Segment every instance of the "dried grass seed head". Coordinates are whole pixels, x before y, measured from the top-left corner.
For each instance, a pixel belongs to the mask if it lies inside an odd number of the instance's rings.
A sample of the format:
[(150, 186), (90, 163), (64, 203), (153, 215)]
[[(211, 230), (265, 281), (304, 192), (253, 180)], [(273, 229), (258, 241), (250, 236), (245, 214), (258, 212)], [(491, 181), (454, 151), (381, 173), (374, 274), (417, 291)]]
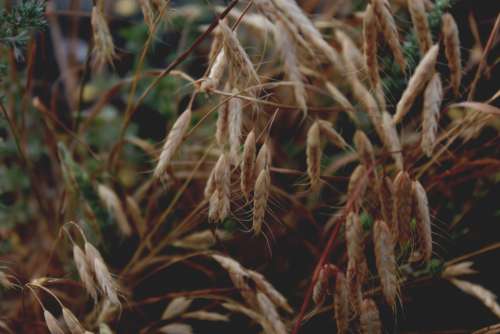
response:
[(132, 229), (128, 221), (125, 211), (123, 207), (120, 199), (116, 193), (110, 188), (100, 183), (97, 188), (99, 196), (101, 200), (105, 205), (112, 213), (116, 221), (118, 227), (121, 233), (126, 236), (132, 236)]
[[(229, 100), (229, 136), (230, 156), (230, 160), (232, 164), (237, 165), (239, 161), (240, 155), (241, 140), (243, 124), (243, 117), (242, 102), (240, 98), (234, 97)], [(233, 93), (235, 92), (233, 89)]]
[(380, 82), (379, 68), (378, 64), (377, 53), (377, 41), (378, 29), (376, 19), (372, 5), (368, 4), (365, 10), (363, 18), (363, 50), (365, 65), (366, 69), (367, 69), (372, 89), (378, 86)]
[(443, 97), (443, 93), (442, 82), (438, 73), (436, 72), (428, 84), (424, 92), (422, 116), (422, 132), (421, 147), (423, 152), (429, 157), (431, 157), (435, 146), (439, 120), (441, 105)]
[(107, 23), (101, 8), (97, 6), (92, 7), (91, 19), (91, 23), (93, 35), (92, 64), (97, 71), (101, 70), (106, 63), (112, 64), (114, 59), (116, 56), (113, 40)]
[(392, 229), (394, 240), (398, 240), (401, 245), (408, 243), (411, 239), (411, 233), (410, 226), (412, 218), (413, 195), (412, 194), (412, 182), (408, 173), (403, 171), (400, 171), (394, 180), (393, 185), (394, 192), (393, 193), (393, 212), (392, 216), (393, 220), (392, 225)]
[(361, 163), (368, 167), (374, 166), (375, 162), (375, 158), (373, 146), (372, 146), (371, 142), (363, 131), (357, 130), (354, 136), (354, 142), (359, 159)]
[(398, 292), (397, 276), (395, 255), (394, 252), (394, 241), (387, 225), (384, 221), (377, 220), (374, 225), (373, 239), (377, 270), (384, 296), (389, 306), (394, 309), (396, 303)]
[(424, 55), (429, 49), (432, 45), (432, 35), (430, 30), (426, 12), (425, 5), (423, 0), (408, 0), (408, 7), (416, 35), (421, 55)]
[(71, 334), (85, 334), (85, 330), (82, 325), (78, 319), (68, 308), (64, 307), (62, 309), (62, 315), (67, 327), (69, 330)]
[(334, 297), (334, 311), (337, 328), (337, 333), (348, 333), (349, 325), (349, 290), (347, 282), (345, 275), (341, 272), (337, 272), (336, 277)]
[(339, 148), (341, 149), (345, 149), (348, 145), (344, 139), (333, 127), (332, 123), (328, 121), (324, 120), (318, 120), (318, 122), (320, 129), (321, 134), (325, 136), (330, 141)]
[(46, 325), (50, 333), (51, 334), (64, 334), (64, 332), (60, 326), (56, 318), (48, 310), (44, 310), (44, 317)]
[(244, 143), (243, 152), (241, 163), (241, 167), (240, 184), (242, 192), (245, 198), (248, 199), (251, 191), (254, 185), (255, 175), (256, 144), (255, 139), (255, 134), (253, 129), (247, 136)]
[(321, 156), (322, 152), (321, 150), (320, 133), (320, 129), (318, 121), (315, 121), (310, 127), (307, 134), (306, 149), (307, 171), (308, 175), (311, 185), (311, 189), (316, 190), (320, 184), (320, 178)]
[(86, 256), (82, 250), (78, 245), (74, 244), (73, 247), (73, 257), (75, 264), (77, 270), (80, 278), (87, 292), (93, 299), (95, 302), (97, 299), (98, 294), (94, 279), (92, 266), (88, 261)]
[(403, 159), (402, 148), (397, 131), (395, 127), (392, 122), (392, 118), (390, 114), (385, 111), (382, 114), (382, 126), (384, 130), (384, 134), (383, 141), (395, 162), (397, 169), (401, 171), (404, 168), (403, 163)]
[(455, 95), (458, 96), (460, 92), (460, 87), (462, 75), (461, 54), (460, 47), (459, 34), (458, 30), (457, 25), (451, 14), (445, 13), (442, 17), (442, 24), (443, 40), (445, 48), (445, 53), (448, 63), (450, 70), (451, 82), (453, 89)]
[(431, 222), (429, 206), (426, 192), (424, 188), (419, 181), (413, 181), (412, 185), (415, 207), (416, 228), (417, 238), (419, 249), (424, 258), (425, 261), (429, 261), (432, 256), (432, 237)]
[(252, 229), (256, 235), (260, 233), (264, 222), (265, 215), (267, 207), (270, 191), (271, 181), (269, 172), (269, 168), (264, 168), (259, 174), (255, 183), (253, 205), (254, 203), (253, 212), (253, 218)]
[(361, 304), (360, 319), (361, 334), (382, 334), (382, 324), (380, 318), (379, 312), (376, 303), (371, 299), (364, 299)]

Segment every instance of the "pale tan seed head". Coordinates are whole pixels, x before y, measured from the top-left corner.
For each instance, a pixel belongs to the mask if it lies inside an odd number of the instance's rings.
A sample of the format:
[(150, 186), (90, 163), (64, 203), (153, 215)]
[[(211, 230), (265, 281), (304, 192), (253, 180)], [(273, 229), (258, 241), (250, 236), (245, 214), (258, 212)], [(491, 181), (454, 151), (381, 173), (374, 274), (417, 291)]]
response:
[(378, 62), (377, 55), (377, 41), (378, 29), (375, 15), (373, 9), (372, 5), (368, 4), (365, 10), (363, 18), (363, 49), (365, 65), (366, 69), (367, 69), (370, 82), (372, 89), (378, 86), (380, 82), (380, 78)]
[(74, 314), (68, 308), (64, 307), (62, 309), (62, 315), (67, 327), (69, 330), (71, 334), (85, 334), (85, 330), (80, 322)]
[(252, 229), (257, 236), (261, 231), (265, 216), (270, 191), (271, 181), (270, 177), (269, 168), (264, 168), (259, 174), (255, 183), (253, 205), (254, 203), (253, 212), (253, 218)]
[(354, 114), (355, 109), (354, 107), (344, 94), (336, 87), (331, 82), (327, 81), (325, 84), (325, 86), (330, 94), (334, 101), (339, 104), (353, 121), (357, 121), (357, 119), (355, 115)]
[(95, 302), (97, 299), (97, 290), (93, 275), (93, 270), (84, 253), (78, 245), (74, 244), (73, 247), (73, 257), (75, 264), (77, 270), (81, 280), (87, 292), (93, 299)]
[(117, 305), (121, 304), (118, 298), (118, 286), (116, 282), (109, 271), (100, 253), (93, 245), (88, 242), (85, 242), (85, 256), (87, 261), (92, 269), (96, 279), (97, 285), (100, 291), (112, 304)]
[(418, 245), (420, 251), (425, 261), (429, 261), (432, 256), (432, 237), (431, 222), (429, 206), (426, 192), (425, 190), (419, 181), (414, 181), (412, 184), (415, 207), (416, 229)]
[(358, 214), (350, 212), (346, 218), (345, 229), (345, 235), (347, 250), (348, 259), (352, 261), (356, 264), (360, 264), (364, 259), (364, 232)]
[(428, 84), (424, 92), (422, 116), (422, 133), (421, 146), (422, 150), (428, 157), (432, 156), (433, 151), (436, 141), (436, 137), (438, 126), (441, 105), (443, 97), (443, 92), (442, 83), (439, 74), (436, 72)]
[(391, 12), (390, 6), (388, 0), (373, 0), (372, 3), (375, 15), (376, 15), (377, 21), (381, 28), (385, 39), (395, 59), (402, 71), (405, 71), (406, 63), (399, 40), (399, 36), (397, 26), (394, 18)]
[(399, 123), (402, 119), (409, 111), (412, 106), (414, 101), (424, 88), (435, 72), (435, 67), (437, 58), (439, 51), (439, 45), (437, 44), (430, 48), (422, 59), (421, 59), (409, 81), (407, 86), (402, 95), (396, 107), (396, 112), (393, 117), (393, 123), (395, 124)]
[[(116, 56), (113, 40), (103, 12), (99, 5), (92, 8), (91, 21), (93, 36), (92, 63), (93, 67), (98, 71), (107, 63), (111, 64)], [(97, 2), (104, 2), (101, 0)]]
[(400, 171), (394, 180), (393, 185), (393, 211), (392, 218), (393, 218), (392, 227), (393, 239), (403, 245), (411, 240), (411, 234), (410, 225), (412, 218), (412, 208), (413, 204), (412, 187), (412, 182), (408, 173), (403, 171)]
[(154, 177), (158, 178), (162, 177), (170, 164), (172, 159), (174, 155), (178, 149), (189, 127), (191, 120), (192, 112), (190, 108), (188, 108), (179, 117), (174, 124), (168, 135), (166, 140), (161, 151), (158, 163), (154, 171)]
[(151, 34), (154, 30), (154, 24), (155, 16), (153, 4), (152, 5), (151, 0), (139, 0), (140, 7), (144, 18), (144, 21), (148, 27), (148, 28)]
[(261, 313), (271, 324), (274, 330), (274, 333), (279, 334), (288, 334), (286, 327), (281, 318), (273, 302), (268, 298), (266, 294), (257, 291), (256, 297), (259, 308)]
[(327, 269), (323, 267), (324, 268), (321, 268), (319, 273), (318, 278), (315, 283), (313, 289), (312, 298), (314, 302), (317, 306), (321, 306), (324, 302), (328, 292), (328, 284), (329, 274)]
[(374, 166), (375, 162), (375, 158), (373, 146), (372, 146), (371, 142), (363, 131), (357, 130), (354, 136), (354, 142), (359, 159), (361, 163), (368, 167)]
[(230, 116), (229, 103), (227, 100), (218, 110), (218, 116), (216, 124), (216, 139), (218, 144), (221, 149), (225, 149), (224, 148), (228, 141), (229, 129), (229, 120)]
[(230, 157), (230, 162), (235, 165), (239, 164), (242, 131), (243, 123), (243, 118), (242, 103), (239, 98), (231, 98), (229, 101), (229, 135)]
[(263, 169), (267, 169), (270, 168), (271, 164), (271, 153), (270, 146), (268, 141), (265, 141), (261, 147), (257, 155), (255, 166), (255, 175), (258, 176)]
[(253, 129), (247, 136), (244, 145), (243, 149), (243, 153), (241, 163), (241, 167), (240, 184), (243, 195), (248, 201), (249, 195), (254, 185), (255, 175), (255, 168), (256, 150), (255, 135)]
[(116, 193), (110, 188), (102, 184), (98, 184), (97, 188), (100, 199), (104, 204), (112, 213), (114, 218), (121, 233), (126, 236), (130, 236), (132, 233), (132, 229), (129, 223), (124, 209), (120, 199)]
[(380, 201), (382, 216), (386, 222), (390, 222), (392, 228), (393, 217), (392, 219), (393, 211), (393, 205), (394, 189), (392, 180), (386, 176), (381, 180), (379, 189), (378, 189)]
[(340, 149), (344, 149), (348, 146), (346, 142), (342, 136), (334, 129), (331, 122), (324, 120), (320, 120), (316, 121), (318, 122), (320, 129), (321, 134), (325, 136), (330, 141)]
[(408, 7), (411, 17), (420, 50), (421, 55), (424, 55), (429, 49), (432, 45), (432, 37), (428, 22), (427, 15), (425, 8), (424, 0), (408, 0)]
[(211, 171), (205, 185), (204, 192), (204, 198), (209, 200), (215, 190), (215, 180), (214, 182), (215, 176), (215, 166)]
[(44, 310), (44, 317), (46, 325), (50, 333), (51, 334), (64, 334), (64, 332), (60, 326), (57, 320), (48, 310)]
[(209, 72), (207, 78), (202, 81), (200, 87), (200, 91), (205, 92), (215, 90), (219, 85), (221, 81), (224, 74), (225, 68), (226, 70), (227, 60), (226, 55), (224, 49), (221, 49), (217, 55), (214, 59)]
[(217, 222), (219, 219), (219, 203), (218, 201), (219, 197), (218, 192), (215, 188), (212, 194), (209, 198), (209, 206), (208, 217), (210, 222)]
[(320, 130), (318, 121), (315, 121), (310, 127), (307, 134), (306, 149), (307, 171), (311, 186), (311, 189), (317, 190), (320, 183), (320, 178), (321, 156), (322, 155), (320, 137)]
[(222, 153), (215, 167), (214, 178), (215, 187), (218, 196), (217, 200), (218, 210), (218, 217), (219, 221), (223, 221), (230, 213), (231, 179), (231, 168), (229, 159), (226, 153)]
[(161, 319), (164, 320), (172, 319), (182, 314), (189, 308), (193, 301), (192, 299), (183, 296), (182, 296), (172, 299), (165, 309), (162, 314)]
[(215, 312), (211, 312), (202, 310), (198, 310), (198, 311), (187, 312), (183, 314), (182, 313), (182, 318), (186, 319), (190, 319), (206, 321), (216, 321), (229, 322), (230, 320), (229, 316), (227, 315)]
[(383, 141), (387, 149), (390, 153), (394, 161), (398, 170), (403, 170), (403, 160), (402, 149), (398, 134), (396, 129), (392, 122), (392, 118), (390, 114), (385, 111), (382, 114), (382, 126), (384, 130), (384, 134)]
[(396, 263), (394, 251), (394, 242), (390, 231), (386, 223), (380, 220), (377, 220), (374, 225), (373, 236), (374, 250), (376, 261), (376, 266), (380, 281), (383, 294), (389, 306), (394, 309), (398, 293), (397, 275), (396, 268)]
[(364, 164), (359, 164), (352, 172), (349, 180), (347, 194), (347, 198), (354, 200), (353, 205), (354, 211), (358, 211), (361, 204), (366, 191), (369, 179), (367, 176), (367, 170)]
[(497, 318), (500, 318), (500, 306), (497, 302), (497, 296), (491, 291), (478, 284), (475, 284), (467, 281), (456, 279), (451, 279), (450, 282), (465, 293), (470, 295), (476, 298), (482, 302)]
[(340, 30), (338, 30), (334, 33), (336, 38), (342, 46), (342, 52), (347, 52), (350, 58), (350, 62), (356, 67), (356, 71), (360, 73), (359, 77), (363, 77), (365, 70), (365, 63), (362, 52), (354, 42), (347, 34)]
[(451, 82), (455, 96), (459, 95), (462, 74), (461, 56), (460, 47), (459, 34), (458, 30), (457, 25), (451, 14), (447, 13), (442, 16), (442, 24), (443, 40), (445, 48), (445, 53), (448, 63), (450, 70)]
[(382, 334), (382, 324), (380, 318), (379, 312), (376, 303), (371, 299), (364, 299), (361, 304), (360, 320), (361, 334)]
[(347, 282), (345, 275), (341, 272), (337, 272), (336, 277), (335, 289), (334, 296), (334, 310), (335, 318), (337, 326), (337, 333), (341, 334), (344, 333), (348, 333), (349, 323), (349, 290)]

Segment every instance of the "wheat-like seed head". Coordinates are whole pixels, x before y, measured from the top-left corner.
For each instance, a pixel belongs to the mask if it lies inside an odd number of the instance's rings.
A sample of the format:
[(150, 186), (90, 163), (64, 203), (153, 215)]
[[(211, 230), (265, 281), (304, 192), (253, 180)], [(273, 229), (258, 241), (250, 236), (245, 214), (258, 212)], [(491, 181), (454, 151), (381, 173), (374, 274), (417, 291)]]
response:
[(68, 308), (64, 307), (62, 309), (62, 315), (67, 327), (71, 333), (72, 334), (85, 334), (85, 330), (78, 319), (77, 318)]
[(342, 272), (337, 272), (336, 277), (335, 289), (334, 296), (334, 310), (337, 327), (337, 333), (341, 334), (348, 333), (349, 323), (349, 290), (347, 282), (345, 276)]
[(139, 0), (139, 3), (143, 14), (144, 20), (149, 29), (150, 33), (152, 33), (154, 29), (154, 24), (155, 16), (154, 12), (153, 5), (150, 0)]
[(167, 306), (162, 314), (161, 319), (164, 320), (172, 319), (185, 312), (189, 307), (192, 303), (193, 300), (187, 298), (183, 296), (175, 298), (167, 305)]
[(428, 84), (424, 92), (422, 116), (422, 132), (421, 147), (423, 152), (429, 157), (431, 157), (435, 145), (440, 113), (441, 104), (443, 97), (443, 92), (442, 83), (439, 74), (436, 72)]
[(216, 124), (216, 139), (218, 144), (221, 149), (224, 149), (225, 145), (228, 141), (229, 127), (229, 119), (230, 115), (229, 104), (230, 103), (226, 102), (218, 109), (218, 116)]
[(500, 305), (496, 302), (497, 296), (493, 292), (483, 287), (483, 286), (466, 281), (457, 279), (452, 279), (449, 281), (458, 288), (464, 292), (470, 295), (475, 297), (479, 300), (494, 313), (496, 317), (500, 318)]
[(445, 48), (445, 53), (448, 63), (450, 69), (451, 81), (454, 93), (457, 97), (459, 94), (460, 86), (462, 75), (461, 55), (460, 48), (459, 34), (458, 30), (457, 25), (451, 14), (447, 13), (442, 16), (442, 24), (443, 40)]
[(88, 242), (85, 242), (85, 256), (87, 261), (90, 265), (92, 269), (95, 276), (98, 287), (101, 292), (112, 304), (117, 305), (121, 304), (118, 298), (118, 286), (114, 279), (111, 275), (100, 253), (93, 245)]
[(129, 223), (124, 209), (123, 208), (120, 198), (117, 195), (112, 189), (104, 185), (99, 184), (97, 188), (99, 197), (108, 209), (112, 212), (118, 226), (122, 234), (129, 237), (132, 233), (132, 229)]
[(214, 177), (214, 181), (215, 187), (218, 197), (217, 196), (218, 216), (218, 220), (222, 221), (229, 215), (230, 211), (230, 200), (231, 192), (230, 188), (231, 182), (231, 173), (230, 162), (227, 156), (224, 152), (220, 157), (215, 167)]
[(73, 257), (75, 264), (77, 270), (81, 280), (87, 292), (93, 299), (95, 302), (97, 299), (97, 291), (94, 280), (93, 275), (93, 270), (88, 261), (84, 253), (80, 247), (75, 244), (73, 246)]
[(318, 277), (318, 278), (315, 283), (313, 289), (312, 298), (314, 302), (317, 306), (321, 306), (324, 302), (327, 294), (328, 292), (328, 283), (329, 275), (328, 271), (325, 267), (321, 267)]
[(241, 139), (243, 123), (243, 118), (242, 103), (239, 98), (231, 98), (229, 101), (229, 136), (230, 156), (230, 160), (232, 164), (237, 165), (239, 162), (239, 158), (241, 143)]
[(393, 202), (394, 192), (392, 180), (388, 177), (384, 177), (381, 181), (378, 189), (382, 216), (386, 222), (390, 222), (391, 225), (393, 221)]
[(252, 229), (257, 236), (261, 231), (265, 216), (270, 189), (271, 183), (269, 168), (264, 168), (259, 174), (255, 183), (254, 193), (254, 197), (253, 218)]
[(389, 306), (394, 309), (398, 292), (397, 278), (395, 254), (394, 253), (394, 242), (390, 231), (386, 223), (380, 220), (379, 220), (374, 223), (373, 239), (377, 270), (382, 288), (382, 291)]
[(230, 320), (229, 316), (223, 314), (201, 310), (198, 311), (188, 312), (187, 312), (182, 315), (182, 318), (187, 319), (192, 319), (206, 321), (216, 321), (229, 322)]
[(342, 136), (334, 129), (331, 122), (323, 120), (319, 120), (316, 122), (318, 122), (320, 129), (321, 134), (323, 135), (335, 145), (341, 149), (345, 149), (348, 146), (346, 142)]
[(261, 147), (257, 155), (255, 166), (255, 175), (258, 176), (262, 170), (270, 168), (271, 164), (271, 152), (270, 147), (268, 141), (265, 141)]
[(170, 163), (174, 155), (178, 149), (189, 127), (191, 120), (192, 112), (190, 108), (188, 108), (179, 117), (174, 124), (168, 135), (166, 140), (161, 151), (158, 163), (154, 171), (154, 177), (158, 178), (162, 177)]
[(432, 45), (432, 37), (428, 22), (424, 1), (422, 0), (408, 0), (408, 7), (416, 35), (421, 55), (424, 55), (429, 49)]
[(439, 45), (437, 44), (430, 48), (422, 59), (421, 59), (409, 81), (407, 86), (396, 106), (396, 112), (393, 117), (393, 123), (395, 124), (399, 123), (402, 119), (409, 111), (412, 106), (415, 99), (424, 88), (427, 83), (432, 77), (435, 71), (435, 66), (439, 50)]
[(380, 78), (379, 71), (377, 55), (377, 35), (378, 31), (377, 24), (372, 5), (368, 4), (365, 10), (363, 18), (363, 50), (364, 56), (365, 66), (368, 72), (369, 77), (372, 89), (378, 86), (380, 82)]
[(360, 274), (361, 274), (359, 266), (351, 257), (348, 261), (347, 272), (347, 281), (349, 292), (349, 300), (351, 307), (350, 311), (354, 317), (358, 317), (360, 312), (361, 304), (363, 298), (361, 286)]
[(320, 184), (320, 178), (321, 156), (320, 130), (318, 121), (315, 121), (311, 126), (308, 131), (307, 136), (306, 147), (307, 169), (308, 176), (310, 180), (311, 185), (311, 189), (316, 190)]
[(354, 65), (358, 73), (362, 74), (357, 77), (362, 77), (365, 71), (365, 61), (362, 52), (354, 42), (347, 34), (340, 30), (338, 30), (334, 33), (336, 38), (342, 46), (343, 51), (344, 53), (344, 49), (347, 49), (348, 54), (350, 58), (350, 62)]
[(209, 198), (209, 205), (208, 218), (210, 222), (217, 222), (219, 219), (219, 203), (218, 201), (219, 197), (218, 192), (214, 187), (214, 190)]
[(396, 61), (400, 67), (403, 72), (406, 66), (406, 63), (399, 40), (399, 36), (395, 20), (391, 12), (389, 2), (386, 0), (373, 0), (372, 3), (375, 15), (380, 26), (385, 39)]
[[(348, 199), (354, 198), (353, 207), (354, 207), (354, 211), (358, 211), (367, 188), (368, 182), (368, 177), (366, 177), (367, 170), (364, 164), (359, 164), (353, 171), (349, 179), (347, 194)], [(358, 192), (356, 194), (354, 193), (357, 188)]]
[(420, 252), (421, 252), (423, 256), (425, 261), (429, 261), (432, 256), (432, 237), (431, 222), (429, 206), (426, 192), (422, 185), (421, 185), (419, 181), (414, 181), (412, 184), (415, 207), (416, 225), (417, 238)]
[(403, 160), (402, 149), (398, 134), (396, 129), (392, 122), (392, 118), (390, 114), (384, 111), (382, 114), (382, 126), (384, 130), (384, 134), (383, 141), (395, 162), (399, 171), (403, 170)]
[(215, 180), (214, 182), (215, 174), (215, 166), (211, 171), (205, 185), (204, 192), (204, 198), (209, 200), (215, 190)]
[(107, 63), (111, 64), (116, 56), (115, 49), (112, 36), (101, 8), (98, 6), (94, 6), (92, 10), (91, 19), (91, 23), (93, 35), (92, 63), (94, 68), (99, 71)]
[(356, 111), (354, 107), (344, 94), (336, 87), (330, 82), (328, 80), (325, 84), (325, 86), (330, 94), (334, 101), (339, 104), (353, 121), (356, 121), (357, 119), (353, 112)]
[(373, 147), (370, 141), (366, 135), (363, 131), (357, 130), (354, 136), (354, 142), (359, 159), (361, 163), (368, 167), (374, 166), (375, 162), (375, 158), (374, 151)]
[(255, 135), (253, 129), (247, 136), (244, 145), (243, 149), (243, 153), (241, 163), (241, 167), (240, 184), (243, 195), (248, 201), (249, 195), (254, 185), (255, 175), (255, 162), (256, 150)]
[(60, 326), (59, 326), (58, 322), (54, 316), (48, 310), (44, 310), (44, 317), (46, 325), (50, 333), (51, 334), (64, 334), (64, 332)]
[(276, 334), (286, 334), (288, 333), (284, 324), (275, 306), (272, 301), (268, 298), (266, 294), (257, 291), (257, 301), (261, 312), (264, 317), (268, 319), (272, 326)]
[(219, 85), (224, 74), (224, 71), (226, 67), (227, 63), (226, 55), (224, 49), (221, 49), (215, 58), (213, 62), (208, 75), (206, 79), (202, 81), (200, 87), (200, 91), (205, 92), (210, 91), (216, 89)]
[(382, 334), (382, 324), (380, 318), (379, 312), (376, 303), (371, 299), (364, 299), (361, 304), (360, 319), (361, 334)]
[(347, 248), (347, 254), (350, 261), (351, 259), (354, 263), (359, 264), (364, 260), (364, 232), (359, 217), (356, 213), (352, 212), (346, 218), (345, 232), (345, 236)]
[(404, 244), (411, 240), (411, 234), (410, 225), (412, 218), (412, 207), (413, 203), (412, 188), (412, 182), (407, 172), (400, 171), (394, 180), (393, 185), (393, 212), (392, 216), (393, 220), (392, 225), (392, 232), (395, 241), (398, 240), (400, 244)]

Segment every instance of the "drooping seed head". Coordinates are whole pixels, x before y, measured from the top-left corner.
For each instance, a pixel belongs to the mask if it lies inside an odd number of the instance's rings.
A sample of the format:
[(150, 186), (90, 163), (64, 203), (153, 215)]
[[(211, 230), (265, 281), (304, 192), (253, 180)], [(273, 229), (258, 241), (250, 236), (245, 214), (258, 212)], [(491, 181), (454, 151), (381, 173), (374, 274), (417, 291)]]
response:
[(231, 98), (229, 101), (229, 136), (230, 156), (230, 160), (232, 164), (237, 165), (239, 162), (239, 158), (241, 143), (243, 120), (242, 101), (238, 98)]
[(77, 270), (81, 280), (87, 292), (93, 299), (95, 302), (97, 299), (97, 291), (95, 283), (93, 276), (93, 270), (81, 248), (75, 244), (73, 246), (73, 257), (75, 264)]
[(247, 272), (256, 285), (257, 289), (267, 295), (267, 296), (275, 305), (279, 306), (288, 312), (293, 314), (293, 310), (284, 296), (280, 292), (276, 290), (274, 286), (261, 274), (252, 270), (247, 270)]
[(59, 325), (57, 320), (48, 310), (44, 310), (44, 317), (46, 325), (50, 333), (51, 334), (64, 334), (64, 332), (60, 326)]
[(230, 118), (229, 102), (227, 101), (218, 109), (218, 116), (216, 126), (216, 139), (218, 144), (221, 149), (224, 149), (225, 144), (228, 142), (229, 128), (229, 116)]
[(218, 205), (218, 217), (219, 221), (223, 221), (230, 213), (230, 201), (231, 191), (230, 187), (231, 183), (231, 171), (230, 162), (227, 156), (224, 152), (220, 157), (215, 167), (214, 178), (215, 188), (217, 192), (218, 197), (217, 201)]
[(397, 131), (395, 127), (392, 123), (392, 118), (390, 114), (384, 111), (382, 114), (382, 126), (384, 130), (384, 134), (383, 141), (394, 160), (398, 169), (399, 170), (403, 170), (403, 160), (402, 149), (401, 145)]
[(243, 154), (241, 162), (241, 176), (240, 184), (242, 192), (245, 198), (248, 199), (254, 184), (255, 174), (255, 160), (256, 150), (255, 135), (253, 129), (247, 136), (244, 145), (243, 150)]
[(344, 149), (348, 146), (346, 142), (342, 136), (333, 128), (331, 122), (330, 122), (323, 120), (318, 120), (318, 122), (320, 129), (321, 134), (328, 138), (331, 142), (339, 148)]
[(256, 235), (260, 233), (264, 220), (270, 189), (271, 182), (270, 178), (269, 169), (265, 168), (266, 169), (261, 170), (257, 179), (255, 183), (254, 195), (254, 199), (253, 201), (254, 205), (253, 210), (253, 220), (252, 229)]
[(379, 69), (377, 55), (377, 39), (378, 29), (375, 15), (373, 9), (372, 5), (368, 4), (365, 10), (363, 18), (363, 49), (365, 65), (369, 76), (371, 87), (374, 88), (378, 86), (380, 81)]
[(114, 217), (118, 227), (121, 233), (126, 236), (130, 236), (132, 233), (132, 229), (129, 223), (124, 209), (123, 208), (121, 201), (117, 194), (110, 188), (100, 183), (97, 188), (99, 196), (101, 200), (105, 205), (112, 213)]
[(77, 318), (68, 308), (64, 307), (62, 309), (62, 315), (67, 327), (71, 333), (72, 334), (85, 334), (85, 330), (78, 319)]
[(347, 196), (348, 200), (353, 200), (353, 207), (354, 211), (358, 211), (361, 204), (366, 191), (369, 179), (367, 176), (367, 169), (363, 164), (359, 164), (354, 170), (351, 174), (348, 185)]
[(358, 155), (360, 161), (367, 167), (374, 166), (375, 161), (375, 157), (373, 147), (370, 141), (366, 135), (363, 131), (357, 130), (354, 136), (354, 142)]
[(269, 169), (271, 165), (271, 151), (269, 145), (269, 144), (266, 140), (261, 147), (257, 155), (255, 167), (255, 175), (259, 175), (261, 171), (265, 169)]
[(419, 181), (413, 181), (412, 186), (415, 206), (416, 226), (416, 230), (419, 249), (423, 256), (425, 261), (429, 261), (432, 256), (432, 237), (431, 222), (429, 206), (426, 192), (425, 190)]

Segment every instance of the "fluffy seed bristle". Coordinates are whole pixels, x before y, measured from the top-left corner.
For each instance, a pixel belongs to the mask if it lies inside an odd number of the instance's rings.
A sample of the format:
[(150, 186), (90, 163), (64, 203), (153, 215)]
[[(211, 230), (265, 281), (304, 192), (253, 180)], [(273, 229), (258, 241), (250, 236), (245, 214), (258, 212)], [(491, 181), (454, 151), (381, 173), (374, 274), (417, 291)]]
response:
[(307, 167), (307, 171), (311, 186), (311, 189), (316, 190), (320, 184), (320, 178), (321, 156), (320, 130), (319, 125), (316, 120), (309, 129), (307, 134), (306, 149)]
[(97, 289), (96, 289), (91, 266), (90, 266), (84, 253), (80, 247), (75, 244), (73, 246), (73, 257), (75, 264), (77, 270), (80, 278), (87, 292), (93, 299), (95, 302), (97, 299)]
[(44, 310), (44, 317), (46, 325), (50, 333), (51, 334), (64, 334), (64, 332), (60, 326), (59, 326), (58, 322), (54, 316), (48, 310)]
[(401, 145), (397, 131), (395, 127), (392, 123), (392, 118), (390, 114), (384, 111), (382, 114), (382, 126), (384, 130), (384, 134), (383, 141), (395, 162), (398, 170), (403, 170), (403, 160), (402, 149)]
[(376, 265), (383, 293), (387, 302), (390, 307), (394, 308), (398, 292), (396, 269), (396, 264), (394, 252), (394, 244), (393, 239), (388, 227), (385, 222), (379, 220), (375, 222), (373, 234), (374, 249), (376, 260)]
[(393, 212), (392, 216), (393, 220), (392, 225), (392, 231), (395, 242), (397, 240), (402, 246), (411, 240), (411, 232), (410, 227), (412, 216), (412, 205), (413, 201), (412, 190), (412, 182), (407, 172), (400, 171), (397, 175), (393, 183)]
[(382, 326), (378, 309), (376, 303), (371, 299), (364, 299), (361, 304), (360, 320), (361, 334), (382, 334)]
[(393, 16), (391, 12), (389, 2), (386, 0), (373, 0), (372, 3), (375, 15), (380, 26), (385, 39), (396, 61), (400, 67), (403, 72), (406, 66), (406, 62), (403, 54), (399, 40), (399, 36), (396, 24)]
[(72, 334), (85, 334), (85, 330), (78, 319), (76, 317), (71, 311), (65, 307), (63, 307), (62, 310), (62, 315), (67, 327), (71, 333)]
[(408, 7), (417, 38), (418, 43), (420, 50), (421, 55), (424, 55), (432, 45), (432, 37), (428, 22), (424, 1), (422, 0), (408, 0)]
[(120, 230), (123, 235), (128, 236), (132, 235), (132, 230), (122, 205), (121, 201), (115, 192), (110, 188), (104, 185), (99, 184), (97, 188), (99, 196), (101, 200), (113, 214), (113, 215)]
[(421, 60), (410, 79), (406, 88), (396, 106), (396, 112), (393, 117), (393, 123), (395, 124), (399, 123), (402, 119), (409, 111), (415, 99), (424, 88), (428, 81), (432, 78), (439, 50), (439, 46), (437, 45), (432, 46)]
[(432, 256), (432, 240), (431, 221), (428, 201), (426, 192), (425, 190), (419, 181), (414, 181), (412, 185), (413, 189), (413, 193), (416, 211), (416, 227), (417, 237), (419, 249), (423, 256), (425, 261), (429, 261)]
[(259, 174), (255, 183), (254, 195), (253, 220), (252, 229), (256, 235), (260, 233), (264, 220), (270, 189), (270, 182), (271, 184), (270, 176), (268, 168), (264, 168)]
[(457, 25), (451, 14), (447, 13), (442, 16), (442, 24), (443, 40), (445, 48), (445, 53), (448, 63), (450, 69), (451, 81), (454, 93), (457, 97), (459, 94), (460, 86), (462, 75), (461, 55), (460, 48), (459, 34), (458, 30)]
[(380, 78), (378, 65), (377, 52), (377, 32), (378, 34), (377, 24), (372, 5), (368, 4), (365, 10), (363, 21), (363, 50), (366, 69), (367, 69), (372, 89), (378, 86), (380, 82)]
[(428, 84), (424, 92), (422, 116), (422, 133), (421, 146), (422, 150), (428, 157), (432, 157), (433, 150), (435, 145), (439, 119), (441, 104), (443, 97), (443, 92), (442, 83), (439, 74), (436, 73)]
[(255, 175), (255, 160), (256, 150), (255, 135), (253, 129), (247, 136), (244, 145), (243, 149), (243, 153), (241, 163), (241, 167), (240, 184), (243, 195), (248, 201), (249, 195), (254, 185)]
[(320, 128), (321, 134), (322, 134), (328, 138), (332, 143), (341, 149), (345, 149), (348, 146), (346, 142), (342, 136), (334, 129), (331, 122), (323, 120), (319, 120), (317, 121), (318, 123)]
[(92, 8), (91, 19), (91, 23), (93, 35), (92, 63), (94, 68), (99, 71), (107, 63), (111, 64), (116, 56), (115, 49), (112, 37), (104, 15), (100, 6), (95, 6)]
[(159, 160), (157, 165), (154, 171), (154, 177), (158, 178), (162, 177), (170, 163), (174, 155), (178, 149), (189, 127), (191, 120), (192, 112), (189, 107), (176, 121), (168, 135), (164, 145), (160, 154)]
[(338, 333), (348, 333), (349, 323), (349, 291), (347, 283), (345, 276), (342, 272), (337, 272), (336, 277), (335, 289), (334, 298), (334, 310)]
[(354, 142), (359, 159), (361, 163), (367, 167), (374, 166), (375, 162), (375, 157), (373, 147), (370, 141), (366, 135), (363, 131), (357, 130), (354, 136)]

